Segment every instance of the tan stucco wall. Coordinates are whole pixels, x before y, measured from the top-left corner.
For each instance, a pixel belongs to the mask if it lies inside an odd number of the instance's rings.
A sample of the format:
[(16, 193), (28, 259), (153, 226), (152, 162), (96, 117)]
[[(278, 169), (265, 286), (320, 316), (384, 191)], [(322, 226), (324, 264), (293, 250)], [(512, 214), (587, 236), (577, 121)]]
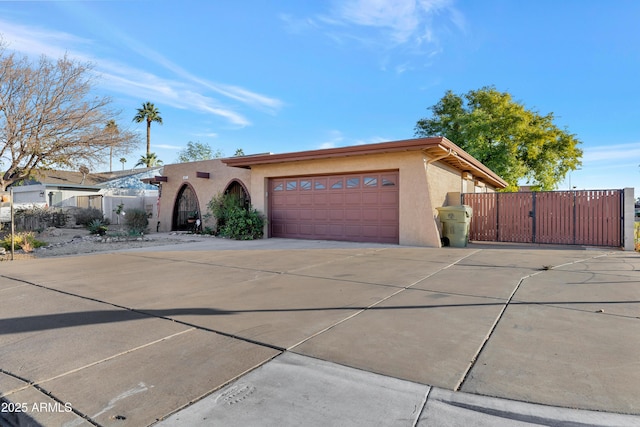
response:
[(433, 163), (427, 166), (428, 156), (419, 151), (408, 151), (406, 152), (354, 156), (326, 159), (322, 159), (253, 166), (251, 177), (251, 196), (254, 207), (267, 214), (268, 202), (267, 188), (269, 178), (279, 177), (374, 171), (379, 170), (399, 170), (399, 244), (438, 247), (440, 243), (436, 207), (445, 204), (447, 192), (461, 191), (460, 172), (452, 168)]
[[(220, 159), (167, 165), (163, 169), (163, 176), (168, 176), (168, 181), (162, 183), (159, 214), (160, 231), (171, 231), (174, 205), (179, 191), (185, 183), (190, 184), (194, 190), (198, 199), (199, 211), (202, 217), (207, 211), (207, 205), (211, 198), (219, 193), (223, 192), (231, 181), (236, 179), (242, 182), (251, 194), (250, 170), (226, 166)], [(208, 172), (210, 175), (209, 179), (196, 177), (196, 172)], [(154, 231), (157, 225), (153, 223), (149, 225)]]

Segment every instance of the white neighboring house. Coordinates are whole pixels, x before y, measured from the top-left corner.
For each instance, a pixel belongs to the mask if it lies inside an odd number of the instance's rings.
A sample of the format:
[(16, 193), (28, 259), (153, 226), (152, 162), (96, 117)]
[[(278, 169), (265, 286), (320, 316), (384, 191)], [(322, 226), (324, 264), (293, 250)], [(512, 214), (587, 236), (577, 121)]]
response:
[[(46, 187), (43, 185), (29, 185), (25, 186), (13, 187), (13, 198), (14, 210), (41, 208), (43, 209), (47, 207), (46, 195)], [(0, 209), (0, 222), (10, 222), (10, 203), (3, 203)]]
[[(147, 211), (152, 229), (152, 218), (158, 218), (157, 210), (158, 190), (155, 186), (142, 182), (141, 179), (162, 175), (162, 167), (149, 168), (110, 172), (84, 174), (79, 172), (52, 170), (38, 171), (31, 180), (20, 186), (14, 186), (14, 210), (37, 207), (49, 207), (66, 209), (73, 208), (85, 208), (92, 207), (100, 210), (113, 223), (117, 223), (119, 219), (115, 212), (121, 203), (124, 207), (124, 212), (128, 209), (142, 209)], [(0, 221), (5, 222), (10, 221), (10, 211), (9, 204), (5, 203), (0, 210)]]

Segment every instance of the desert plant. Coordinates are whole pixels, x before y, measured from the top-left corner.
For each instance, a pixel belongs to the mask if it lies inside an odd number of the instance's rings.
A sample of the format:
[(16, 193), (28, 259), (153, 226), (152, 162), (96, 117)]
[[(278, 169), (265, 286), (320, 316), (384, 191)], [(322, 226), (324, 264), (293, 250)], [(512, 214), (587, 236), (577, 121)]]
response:
[(108, 227), (104, 220), (99, 219), (95, 219), (93, 220), (87, 224), (87, 228), (91, 234), (105, 235), (108, 230)]
[(80, 208), (75, 212), (76, 224), (79, 225), (88, 226), (90, 222), (97, 219), (106, 222), (105, 218), (100, 210), (95, 208)]
[[(48, 245), (46, 243), (36, 239), (33, 232), (24, 232), (15, 234), (14, 235), (14, 248), (23, 250), (26, 252), (31, 252), (35, 248), (36, 248)], [(11, 234), (7, 234), (0, 242), (0, 246), (7, 250), (11, 250)]]
[(126, 212), (125, 219), (125, 226), (131, 235), (139, 235), (144, 233), (147, 229), (149, 223), (148, 218), (146, 211), (139, 209), (132, 209)]

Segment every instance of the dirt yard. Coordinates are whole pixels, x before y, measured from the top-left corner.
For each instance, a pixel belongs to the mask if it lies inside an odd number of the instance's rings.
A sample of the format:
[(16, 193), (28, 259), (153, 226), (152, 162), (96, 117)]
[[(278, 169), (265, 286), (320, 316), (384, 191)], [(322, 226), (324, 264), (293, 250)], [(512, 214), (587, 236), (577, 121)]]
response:
[[(124, 249), (153, 246), (172, 245), (190, 242), (198, 241), (203, 237), (182, 233), (154, 233), (140, 237), (113, 237), (110, 232), (105, 236), (90, 235), (85, 228), (55, 228), (51, 227), (39, 233), (35, 233), (36, 239), (47, 243), (47, 245), (36, 249), (28, 253), (18, 249), (14, 252), (14, 259), (36, 258), (64, 256), (101, 252), (106, 252)], [(8, 250), (4, 255), (0, 254), (0, 261), (11, 259)]]

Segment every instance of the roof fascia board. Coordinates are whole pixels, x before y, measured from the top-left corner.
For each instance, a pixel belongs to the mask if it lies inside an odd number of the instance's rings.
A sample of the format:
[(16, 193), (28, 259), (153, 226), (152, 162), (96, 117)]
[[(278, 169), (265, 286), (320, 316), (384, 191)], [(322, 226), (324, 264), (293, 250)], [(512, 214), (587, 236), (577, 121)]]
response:
[(493, 183), (496, 187), (506, 187), (507, 183), (491, 170), (451, 141), (443, 137), (431, 137), (362, 145), (277, 154), (269, 154), (221, 159), (227, 166), (245, 168), (249, 169), (253, 166), (311, 160), (327, 159), (337, 157), (378, 154), (406, 151), (420, 151), (437, 148), (446, 152), (450, 152), (473, 170)]

